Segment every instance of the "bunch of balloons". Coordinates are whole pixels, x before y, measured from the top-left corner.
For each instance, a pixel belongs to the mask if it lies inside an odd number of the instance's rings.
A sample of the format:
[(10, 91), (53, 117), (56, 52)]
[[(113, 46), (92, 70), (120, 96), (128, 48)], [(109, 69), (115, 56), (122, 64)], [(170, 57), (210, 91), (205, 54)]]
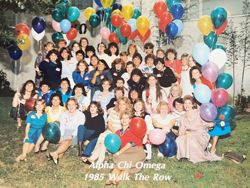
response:
[(44, 18), (39, 16), (37, 16), (33, 18), (32, 23), (32, 27), (31, 32), (32, 36), (35, 40), (39, 41), (44, 37), (45, 33), (46, 23)]
[(52, 34), (52, 39), (54, 43), (56, 43), (60, 40), (62, 39), (69, 40), (69, 41), (73, 40), (77, 37), (78, 31), (75, 27), (74, 29), (75, 22), (76, 22), (80, 15), (80, 10), (76, 7), (71, 5), (70, 1), (66, 0), (62, 0), (57, 4), (56, 4), (55, 8), (52, 12), (52, 18), (53, 18), (52, 22), (52, 26), (55, 32), (55, 33)]
[(157, 0), (159, 1), (156, 1), (153, 8), (154, 12), (159, 19), (158, 20), (158, 24), (161, 31), (166, 33), (169, 38), (172, 39), (180, 35), (183, 29), (183, 24), (181, 20), (180, 20), (182, 17), (184, 13), (184, 9), (182, 3), (181, 5), (181, 0), (166, 0), (166, 2), (162, 0)]
[(98, 6), (97, 10), (91, 7), (85, 8), (84, 13), (85, 19), (88, 20), (91, 27), (95, 28), (101, 24), (100, 34), (102, 38), (111, 42), (120, 43), (125, 45), (129, 40), (134, 40), (137, 35), (143, 43), (148, 39), (151, 33), (150, 28), (150, 20), (146, 17), (141, 15), (141, 11), (137, 8), (130, 4), (123, 5), (114, 1), (116, 0), (95, 0), (95, 2)]

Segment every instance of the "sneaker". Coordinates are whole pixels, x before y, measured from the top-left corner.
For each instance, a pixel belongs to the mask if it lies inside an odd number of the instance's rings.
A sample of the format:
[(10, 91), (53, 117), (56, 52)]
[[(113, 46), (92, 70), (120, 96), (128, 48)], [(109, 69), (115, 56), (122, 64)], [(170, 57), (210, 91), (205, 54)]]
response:
[(160, 152), (158, 152), (157, 155), (157, 157), (162, 158), (165, 156)]

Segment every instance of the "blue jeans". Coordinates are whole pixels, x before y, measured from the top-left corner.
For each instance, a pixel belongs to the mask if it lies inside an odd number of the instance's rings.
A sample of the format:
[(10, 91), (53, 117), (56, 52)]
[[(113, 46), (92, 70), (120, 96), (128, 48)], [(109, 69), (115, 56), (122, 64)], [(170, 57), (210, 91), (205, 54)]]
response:
[(86, 156), (87, 157), (91, 156), (91, 154), (94, 149), (98, 138), (95, 138), (91, 140), (88, 139), (96, 132), (94, 130), (90, 130), (85, 127), (84, 125), (80, 125), (78, 128), (77, 137), (78, 137), (78, 141), (81, 142), (88, 140), (89, 140), (89, 143), (88, 144), (82, 152), (82, 156)]

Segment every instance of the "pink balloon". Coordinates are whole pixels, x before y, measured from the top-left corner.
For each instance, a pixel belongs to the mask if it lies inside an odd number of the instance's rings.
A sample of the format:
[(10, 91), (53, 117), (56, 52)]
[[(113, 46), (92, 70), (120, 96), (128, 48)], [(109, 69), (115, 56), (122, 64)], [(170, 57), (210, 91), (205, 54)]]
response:
[(217, 79), (219, 72), (219, 68), (216, 64), (212, 62), (210, 62), (206, 63), (204, 66), (203, 64), (202, 70), (202, 74), (205, 78), (211, 82), (215, 82)]
[(163, 143), (164, 142), (166, 138), (166, 134), (164, 133), (162, 129), (154, 129), (150, 131), (149, 135), (149, 139), (151, 143), (155, 145), (159, 145)]
[(100, 34), (102, 38), (108, 40), (110, 35), (110, 31), (109, 28), (105, 27), (102, 27), (100, 30)]
[(228, 92), (223, 88), (218, 88), (214, 90), (213, 89), (211, 99), (213, 103), (216, 107), (221, 107), (227, 104), (229, 97)]
[(61, 30), (60, 23), (55, 21), (56, 20), (52, 20), (52, 25), (53, 29), (57, 32), (61, 32)]

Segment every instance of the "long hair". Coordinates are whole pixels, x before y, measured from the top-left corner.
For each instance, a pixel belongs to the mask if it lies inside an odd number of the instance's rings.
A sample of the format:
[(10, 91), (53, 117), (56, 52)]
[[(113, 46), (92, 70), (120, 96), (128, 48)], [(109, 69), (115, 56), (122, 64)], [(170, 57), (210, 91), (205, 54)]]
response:
[(91, 105), (95, 105), (97, 107), (97, 111), (98, 115), (103, 115), (104, 113), (104, 112), (101, 106), (100, 102), (94, 101), (92, 101), (89, 105), (87, 110), (90, 114), (90, 109)]
[(130, 55), (130, 50), (128, 50), (132, 47), (136, 48), (135, 49), (135, 53), (133, 54), (131, 55), (134, 55), (136, 53), (138, 53), (137, 46), (134, 44), (130, 44), (127, 49), (127, 55)]
[(149, 91), (150, 88), (149, 87), (148, 81), (150, 77), (153, 77), (157, 80), (156, 85), (156, 100), (161, 100), (162, 98), (161, 86), (160, 86), (157, 76), (153, 74), (150, 74), (147, 79), (145, 90), (146, 92)]
[(117, 57), (119, 54), (119, 49), (118, 45), (114, 42), (110, 42), (112, 43), (109, 43), (108, 48), (106, 51), (106, 53), (110, 56), (112, 56), (111, 51), (110, 52), (111, 47), (115, 47), (117, 50), (115, 54)]
[(86, 68), (85, 71), (86, 74), (89, 70), (87, 62), (84, 60), (82, 60), (78, 62), (76, 67), (76, 71), (79, 72), (80, 72), (79, 67), (80, 64), (84, 64)]
[(31, 97), (34, 97), (32, 96), (36, 95), (36, 87), (34, 82), (35, 81), (29, 80), (25, 82), (22, 86), (20, 90), (20, 94), (22, 95), (25, 95), (26, 88), (27, 84), (31, 83), (33, 85), (33, 89), (31, 93)]
[(60, 86), (62, 82), (65, 81), (68, 83), (68, 88), (66, 92), (67, 96), (70, 92), (71, 91), (71, 87), (70, 82), (68, 78), (62, 78), (60, 81)]
[(134, 107), (136, 103), (142, 103), (142, 108), (140, 116), (143, 117), (144, 116), (146, 112), (145, 113), (146, 110), (145, 103), (142, 99), (138, 99), (134, 102), (133, 107), (133, 113), (135, 114), (136, 111), (135, 111)]
[(81, 84), (79, 83), (75, 85), (72, 92), (72, 96), (76, 95), (75, 94), (76, 87), (77, 88), (83, 89), (82, 90), (82, 95), (87, 96), (84, 86)]
[(120, 112), (119, 106), (121, 101), (124, 101), (126, 105), (126, 107), (125, 111), (131, 113), (132, 114), (133, 107), (130, 101), (127, 97), (120, 97), (122, 98), (118, 99), (116, 104), (115, 105), (114, 109), (117, 113), (121, 113)]
[(49, 106), (52, 107), (52, 101), (54, 97), (58, 97), (60, 101), (60, 106), (64, 106), (62, 100), (61, 95), (57, 93), (53, 93), (50, 97), (50, 99)]
[(192, 79), (192, 74), (193, 70), (198, 70), (202, 76), (202, 71), (201, 70), (198, 66), (194, 66), (192, 67), (191, 68), (189, 72), (190, 79), (190, 83), (193, 85), (194, 85), (196, 81), (193, 77)]

